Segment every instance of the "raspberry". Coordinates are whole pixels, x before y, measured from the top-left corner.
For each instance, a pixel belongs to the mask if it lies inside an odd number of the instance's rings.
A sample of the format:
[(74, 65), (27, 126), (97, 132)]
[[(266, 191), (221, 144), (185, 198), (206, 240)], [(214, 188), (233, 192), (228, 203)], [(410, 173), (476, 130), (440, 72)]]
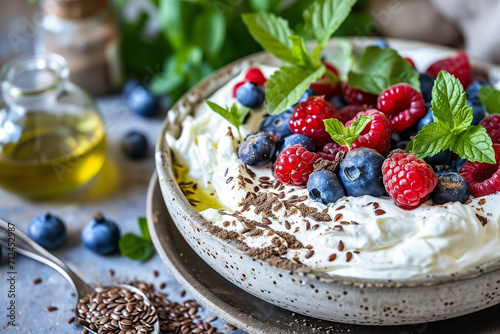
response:
[(291, 117), (289, 122), (292, 132), (304, 135), (311, 138), (314, 142), (316, 146), (322, 146), (326, 143), (332, 140), (330, 135), (326, 132), (323, 120), (334, 118), (340, 120), (341, 116), (334, 106), (325, 101), (324, 97), (320, 96), (310, 96), (307, 101), (297, 104)]
[(446, 71), (455, 76), (462, 84), (464, 88), (467, 88), (472, 81), (471, 67), (469, 61), (467, 54), (463, 51), (459, 51), (455, 56), (447, 58), (437, 61), (428, 67), (427, 72), (436, 78), (440, 71)]
[(377, 95), (366, 92), (353, 88), (346, 84), (344, 87), (344, 94), (346, 99), (350, 104), (363, 105), (370, 107), (376, 107), (377, 103)]
[(280, 153), (274, 165), (275, 176), (285, 185), (296, 185), (298, 186), (306, 184), (310, 175), (314, 170), (314, 163), (319, 159), (319, 155), (309, 151), (299, 144), (293, 145), (287, 148)]
[[(372, 109), (367, 111), (361, 112), (353, 119), (346, 123), (346, 127), (350, 127), (353, 121), (355, 121), (360, 115), (371, 116), (372, 120), (368, 123), (358, 138), (352, 143), (352, 149), (356, 149), (361, 147), (365, 147), (374, 149), (384, 156), (386, 156), (389, 151), (391, 144), (392, 129), (391, 126), (390, 121), (385, 114), (375, 109)], [(345, 151), (349, 149), (344, 146)]]
[(239, 87), (240, 88), (244, 83), (245, 85), (245, 81), (241, 81), (241, 82), (236, 83), (234, 87), (233, 88), (232, 95), (235, 99), (236, 96), (236, 93)]
[(322, 158), (327, 160), (334, 161), (337, 159), (338, 155), (339, 152), (343, 152), (344, 151), (342, 147), (338, 143), (334, 142), (330, 142), (326, 144), (325, 144), (321, 150), (316, 153)]
[[(340, 82), (333, 83), (330, 77), (329, 77), (325, 73), (321, 78), (315, 81), (315, 83), (311, 84), (311, 88), (316, 92), (316, 95), (324, 95), (326, 99), (330, 100), (329, 99), (335, 96), (342, 96), (342, 86)], [(331, 64), (325, 61), (322, 62), (326, 68), (326, 70), (333, 73), (338, 77), (339, 73), (337, 69)]]
[(411, 58), (407, 57), (404, 57), (405, 60), (414, 68), (416, 68), (416, 66), (414, 62)]
[(257, 68), (250, 68), (247, 72), (245, 76), (245, 81), (254, 83), (263, 87), (267, 80), (262, 72)]
[(486, 130), (488, 134), (492, 140), (494, 144), (500, 144), (500, 115), (498, 114), (494, 114), (488, 116), (482, 120), (481, 119), (480, 125), (482, 125)]
[(379, 95), (377, 103), (377, 109), (385, 113), (389, 117), (391, 118), (391, 122), (394, 132), (399, 133), (409, 128), (426, 114), (426, 106), (422, 94), (407, 83), (399, 83), (388, 88)]
[(419, 159), (414, 155), (410, 153), (396, 153), (384, 161), (382, 167), (383, 179), (385, 188), (390, 195), (395, 201), (398, 206), (407, 210), (416, 208), (426, 201), (437, 184), (437, 176), (430, 165), (427, 164), (423, 159)]
[(363, 106), (359, 105), (348, 105), (339, 110), (342, 119), (342, 123), (346, 124), (346, 123), (354, 118), (358, 113), (366, 110)]
[(466, 180), (469, 185), (471, 195), (475, 197), (479, 197), (493, 194), (494, 193), (500, 191), (500, 144), (494, 144), (493, 148), (495, 152), (495, 156), (496, 164), (492, 164), (468, 161), (466, 161), (460, 169), (459, 174)]

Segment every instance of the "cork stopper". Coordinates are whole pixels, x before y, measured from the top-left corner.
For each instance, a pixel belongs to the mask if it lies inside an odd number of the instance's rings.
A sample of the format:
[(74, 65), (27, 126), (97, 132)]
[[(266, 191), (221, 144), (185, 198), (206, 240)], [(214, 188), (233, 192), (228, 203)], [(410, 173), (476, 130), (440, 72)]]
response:
[(105, 8), (108, 7), (108, 0), (43, 0), (41, 3), (42, 9), (48, 14), (57, 16), (64, 19), (82, 19), (91, 16), (96, 13)]

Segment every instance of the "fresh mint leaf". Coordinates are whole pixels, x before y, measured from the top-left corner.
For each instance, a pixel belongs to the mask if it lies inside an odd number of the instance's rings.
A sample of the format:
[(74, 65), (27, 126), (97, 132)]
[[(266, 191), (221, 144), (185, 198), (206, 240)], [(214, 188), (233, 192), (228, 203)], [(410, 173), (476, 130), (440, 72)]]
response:
[(293, 64), (296, 61), (292, 54), (292, 42), (289, 38), (295, 34), (289, 27), (288, 22), (284, 19), (274, 15), (275, 14), (259, 12), (261, 13), (257, 13), (243, 14), (242, 17), (244, 22), (253, 38), (266, 50), (274, 54), (278, 58), (282, 60)]
[(452, 145), (451, 150), (456, 153), (462, 158), (464, 158), (470, 161), (475, 161), (493, 164), (496, 163), (495, 158), (495, 153), (492, 147), (493, 144), (491, 139), (487, 133), (485, 128), (480, 125), (471, 126), (463, 133), (457, 139)]
[(266, 103), (269, 115), (276, 115), (281, 113), (288, 109), (299, 100), (303, 93), (308, 89), (310, 85), (325, 73), (325, 68), (322, 64), (320, 67), (314, 70), (310, 69), (291, 66), (283, 66), (275, 72), (266, 83)]
[(451, 132), (450, 126), (446, 123), (440, 122), (433, 122), (424, 126), (413, 140), (413, 144), (412, 152), (419, 158), (423, 158), (433, 156), (436, 154), (449, 148), (452, 143), (456, 138)]
[(220, 11), (214, 10), (210, 10), (197, 15), (195, 18), (193, 29), (194, 29), (194, 35), (196, 44), (199, 45), (208, 56), (213, 57), (217, 55), (222, 47), (225, 39), (226, 31), (226, 20), (224, 16)]
[(481, 102), (486, 109), (488, 113), (493, 114), (500, 114), (500, 91), (496, 89), (492, 86), (486, 85), (481, 85), (479, 92), (479, 97)]
[(175, 0), (163, 0), (159, 2), (158, 15), (159, 21), (162, 25), (162, 30), (165, 36), (170, 43), (174, 49), (181, 49), (184, 44), (185, 37), (184, 35), (182, 18), (184, 17), (181, 10), (181, 1)]
[(347, 17), (357, 0), (316, 0), (311, 4), (309, 8), (304, 11), (303, 15), (305, 24), (307, 29), (312, 35), (319, 44), (313, 52), (313, 58), (319, 58), (321, 51), (328, 42), (333, 33), (337, 30)]
[(395, 84), (404, 82), (409, 84), (420, 91), (419, 75), (406, 60), (401, 57), (395, 50), (388, 48), (382, 49), (377, 46), (367, 46), (361, 57), (348, 74), (348, 82), (351, 87), (367, 92), (378, 95), (384, 90)]
[(432, 108), (434, 118), (444, 123), (448, 124), (451, 129), (457, 134), (466, 130), (471, 124), (473, 116), (472, 109), (468, 105), (465, 91), (459, 80), (449, 73), (444, 71), (441, 71), (435, 81), (432, 91)]
[(133, 260), (144, 261), (150, 258), (154, 253), (154, 247), (151, 242), (144, 239), (132, 233), (128, 233), (120, 238), (119, 243), (119, 247), (121, 254)]
[(208, 106), (215, 112), (220, 115), (224, 118), (231, 124), (236, 127), (241, 138), (241, 134), (239, 131), (239, 127), (243, 124), (246, 117), (250, 110), (249, 108), (245, 107), (238, 108), (238, 107), (235, 103), (229, 108), (227, 107), (225, 108), (211, 101), (205, 100)]
[(294, 64), (301, 67), (314, 67), (313, 60), (310, 55), (307, 49), (304, 39), (301, 37), (295, 35), (290, 37), (292, 44), (292, 55), (294, 59)]
[(334, 118), (325, 120), (324, 121), (326, 131), (330, 134), (333, 140), (342, 146), (346, 146), (349, 148), (349, 152), (352, 148), (352, 143), (358, 138), (361, 133), (372, 119), (372, 117), (368, 116), (360, 115), (358, 119), (353, 122), (349, 128), (347, 128), (338, 120)]
[(138, 219), (138, 223), (141, 231), (142, 237), (146, 240), (150, 242), (152, 242), (152, 240), (149, 231), (147, 219), (143, 217), (139, 217)]

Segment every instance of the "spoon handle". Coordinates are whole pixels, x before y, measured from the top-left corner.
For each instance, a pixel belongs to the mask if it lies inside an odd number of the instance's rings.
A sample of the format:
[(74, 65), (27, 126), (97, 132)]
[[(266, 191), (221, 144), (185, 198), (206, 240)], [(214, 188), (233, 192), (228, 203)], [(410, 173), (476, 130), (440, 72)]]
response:
[(0, 245), (45, 264), (55, 269), (68, 280), (80, 299), (89, 294), (94, 290), (87, 284), (64, 263), (58, 258), (33, 241), (25, 234), (17, 229), (15, 225), (0, 219)]

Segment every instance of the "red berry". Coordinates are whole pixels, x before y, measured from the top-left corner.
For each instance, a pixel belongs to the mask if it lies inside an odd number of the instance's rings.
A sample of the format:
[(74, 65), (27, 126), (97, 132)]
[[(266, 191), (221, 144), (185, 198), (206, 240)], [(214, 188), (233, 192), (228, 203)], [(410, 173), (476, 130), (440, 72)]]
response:
[(338, 143), (334, 142), (330, 142), (326, 144), (325, 144), (321, 150), (316, 153), (321, 157), (321, 158), (332, 161), (336, 160), (337, 156), (339, 152), (343, 151), (343, 148)]
[(301, 134), (311, 138), (316, 146), (322, 146), (332, 140), (330, 135), (326, 132), (323, 120), (334, 118), (340, 120), (341, 116), (334, 106), (327, 102), (325, 100), (323, 96), (310, 96), (307, 101), (297, 104), (291, 117), (289, 123), (291, 129), (293, 133)]
[(471, 68), (467, 54), (463, 51), (460, 51), (454, 56), (437, 61), (431, 65), (426, 71), (436, 78), (440, 71), (446, 71), (455, 76), (462, 84), (464, 88), (467, 88), (472, 81), (472, 75)]
[[(321, 78), (315, 81), (315, 83), (311, 84), (311, 88), (315, 91), (317, 95), (324, 95), (327, 100), (335, 96), (342, 96), (342, 86), (340, 82), (332, 82), (332, 79), (325, 74)], [(325, 61), (323, 61), (327, 71), (331, 72), (338, 77), (339, 73), (337, 69), (331, 64)]]
[(263, 87), (267, 80), (262, 72), (257, 68), (252, 68), (250, 69), (249, 69), (245, 76), (245, 81), (254, 83)]
[(240, 86), (241, 86), (246, 82), (244, 81), (236, 83), (234, 87), (233, 86), (233, 90), (232, 92), (234, 99), (236, 96), (236, 92)]
[(417, 122), (420, 119), (425, 116), (426, 112), (425, 102), (421, 93), (407, 83), (399, 83), (388, 88), (379, 95), (377, 103), (377, 109), (383, 112), (391, 118), (391, 122), (394, 132), (399, 133), (407, 129)]
[(488, 116), (482, 120), (481, 119), (480, 125), (482, 125), (486, 130), (488, 134), (492, 140), (494, 144), (500, 144), (500, 115), (498, 114), (494, 114)]
[(288, 147), (279, 154), (275, 163), (274, 164), (274, 169), (276, 177), (285, 185), (296, 185), (298, 186), (306, 184), (310, 175), (314, 170), (314, 163), (319, 159), (319, 155), (309, 151), (301, 145), (297, 144)]
[(354, 118), (358, 113), (366, 110), (364, 106), (358, 105), (348, 105), (339, 110), (339, 112), (341, 116), (342, 123), (346, 124), (346, 123)]
[(363, 105), (367, 107), (367, 108), (372, 107), (376, 107), (377, 103), (377, 95), (362, 91), (351, 87), (347, 83), (344, 86), (344, 94), (346, 99), (350, 104)]
[[(388, 154), (391, 144), (392, 129), (391, 126), (390, 121), (385, 114), (375, 109), (372, 109), (367, 111), (361, 112), (353, 119), (346, 123), (346, 127), (350, 127), (353, 121), (357, 120), (360, 115), (371, 116), (372, 120), (368, 123), (358, 138), (352, 143), (352, 149), (356, 149), (361, 147), (365, 147), (374, 149), (384, 156)], [(349, 149), (344, 146), (345, 151)]]
[(437, 176), (430, 165), (427, 164), (423, 159), (419, 159), (414, 155), (410, 153), (397, 153), (385, 160), (382, 166), (383, 179), (386, 190), (395, 201), (398, 206), (404, 209), (413, 209), (419, 206), (427, 200), (437, 183)]
[(495, 157), (496, 163), (494, 164), (466, 161), (460, 169), (459, 174), (466, 180), (469, 185), (471, 195), (475, 197), (479, 197), (493, 194), (500, 191), (500, 144), (494, 144), (493, 148), (495, 152)]
[(404, 57), (405, 60), (409, 63), (410, 63), (410, 65), (414, 68), (416, 68), (414, 61), (410, 58), (408, 57)]

